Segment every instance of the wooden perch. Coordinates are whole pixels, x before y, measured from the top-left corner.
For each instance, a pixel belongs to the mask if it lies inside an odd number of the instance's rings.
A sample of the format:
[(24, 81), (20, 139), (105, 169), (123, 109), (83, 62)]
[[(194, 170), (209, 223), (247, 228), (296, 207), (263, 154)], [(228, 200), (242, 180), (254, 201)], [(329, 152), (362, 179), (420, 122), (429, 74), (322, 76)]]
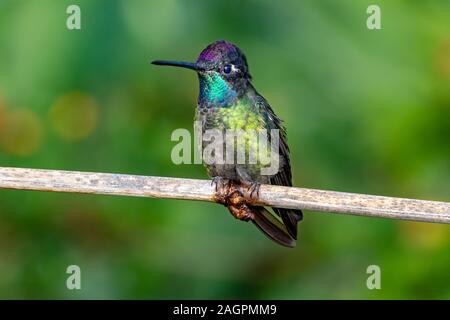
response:
[[(162, 198), (207, 201), (214, 201), (215, 189), (210, 180), (205, 180), (159, 177), (133, 175), (33, 169), (11, 168), (0, 167), (0, 188), (60, 192), (84, 193)], [(357, 215), (439, 223), (450, 223), (450, 203), (359, 194), (279, 186), (261, 185), (258, 205), (262, 205), (285, 208), (292, 208), (328, 212), (351, 214)]]

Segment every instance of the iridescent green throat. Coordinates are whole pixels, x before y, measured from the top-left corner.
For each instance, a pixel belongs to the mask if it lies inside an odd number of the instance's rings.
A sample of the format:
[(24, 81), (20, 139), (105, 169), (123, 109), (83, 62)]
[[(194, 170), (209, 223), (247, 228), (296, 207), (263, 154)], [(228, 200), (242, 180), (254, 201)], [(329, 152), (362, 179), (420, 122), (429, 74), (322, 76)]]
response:
[(217, 73), (213, 73), (205, 74), (199, 76), (200, 84), (200, 90), (199, 103), (211, 105), (225, 106), (229, 105), (233, 103), (237, 97), (237, 92), (231, 88), (227, 82)]

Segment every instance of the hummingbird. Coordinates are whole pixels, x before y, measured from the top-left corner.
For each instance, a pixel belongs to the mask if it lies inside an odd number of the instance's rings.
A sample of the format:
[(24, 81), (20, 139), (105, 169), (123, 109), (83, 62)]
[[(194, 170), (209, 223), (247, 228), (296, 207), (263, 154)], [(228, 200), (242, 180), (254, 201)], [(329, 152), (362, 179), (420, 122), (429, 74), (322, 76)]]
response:
[[(170, 66), (191, 69), (197, 73), (199, 81), (199, 91), (195, 119), (201, 126), (202, 134), (211, 129), (224, 130), (243, 130), (251, 135), (266, 129), (269, 140), (275, 137), (271, 136), (272, 129), (278, 130), (278, 171), (273, 174), (261, 174), (261, 163), (227, 163), (211, 162), (205, 163), (208, 174), (216, 184), (216, 190), (223, 196), (220, 202), (226, 206), (235, 218), (245, 221), (251, 221), (266, 235), (277, 243), (287, 247), (295, 247), (297, 236), (297, 224), (303, 217), (301, 210), (277, 208), (268, 208), (254, 205), (249, 201), (241, 203), (242, 197), (230, 198), (230, 194), (236, 191), (232, 186), (241, 184), (249, 187), (252, 196), (255, 190), (258, 194), (260, 184), (268, 184), (284, 186), (292, 186), (292, 177), (286, 131), (282, 121), (275, 113), (264, 97), (258, 93), (252, 83), (246, 56), (236, 45), (224, 40), (220, 40), (208, 45), (200, 54), (196, 62), (188, 62), (164, 60), (151, 61), (153, 65)], [(250, 142), (248, 135), (245, 141), (240, 140), (236, 143), (246, 143), (246, 151)], [(202, 142), (202, 151), (207, 145)]]

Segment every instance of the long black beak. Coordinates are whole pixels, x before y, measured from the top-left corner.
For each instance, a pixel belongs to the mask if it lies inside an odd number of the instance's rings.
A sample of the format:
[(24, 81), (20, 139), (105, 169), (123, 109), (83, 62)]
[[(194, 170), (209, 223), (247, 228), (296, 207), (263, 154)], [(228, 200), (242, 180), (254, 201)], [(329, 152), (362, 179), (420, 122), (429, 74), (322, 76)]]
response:
[(185, 68), (197, 71), (201, 71), (202, 69), (195, 63), (188, 62), (174, 61), (158, 60), (157, 60), (150, 62), (155, 65), (169, 66), (173, 66), (178, 67)]

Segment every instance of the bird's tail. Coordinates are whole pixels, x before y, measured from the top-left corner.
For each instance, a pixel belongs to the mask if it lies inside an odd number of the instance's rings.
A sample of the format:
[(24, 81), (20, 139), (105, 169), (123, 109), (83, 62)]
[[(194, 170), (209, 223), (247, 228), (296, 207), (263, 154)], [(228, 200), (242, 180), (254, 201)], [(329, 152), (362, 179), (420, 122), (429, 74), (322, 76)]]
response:
[(290, 234), (283, 223), (273, 214), (269, 211), (263, 207), (252, 206), (250, 209), (254, 214), (254, 218), (252, 221), (263, 233), (274, 241), (281, 245), (288, 247), (296, 247), (296, 241)]
[(278, 208), (272, 208), (277, 215), (280, 216), (290, 235), (295, 239), (297, 239), (297, 224), (302, 220), (303, 216), (303, 214), (301, 210), (288, 209)]

